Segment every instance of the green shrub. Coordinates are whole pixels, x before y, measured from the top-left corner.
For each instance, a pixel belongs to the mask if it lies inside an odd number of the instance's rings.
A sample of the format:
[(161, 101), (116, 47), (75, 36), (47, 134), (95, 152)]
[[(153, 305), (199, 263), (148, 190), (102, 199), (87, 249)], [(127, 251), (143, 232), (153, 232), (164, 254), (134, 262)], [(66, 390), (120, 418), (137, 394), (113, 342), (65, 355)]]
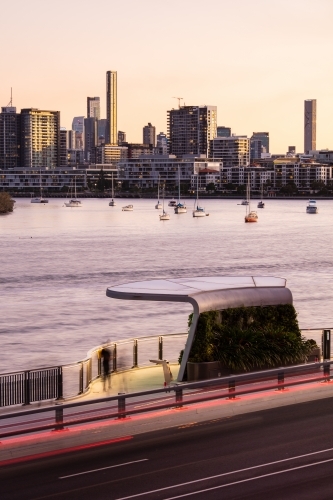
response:
[[(298, 324), (296, 311), (292, 305), (278, 305), (280, 306), (257, 307), (245, 307), (206, 312), (199, 315), (195, 338), (190, 352), (189, 361), (194, 362), (220, 361), (223, 366), (234, 371), (247, 371), (255, 369), (270, 368), (304, 362), (316, 344), (313, 340), (306, 340), (301, 334)], [(189, 327), (192, 319), (190, 315)]]
[(0, 195), (0, 214), (5, 214), (13, 211), (14, 203), (15, 203), (13, 199), (11, 198), (9, 194), (5, 192), (1, 192)]

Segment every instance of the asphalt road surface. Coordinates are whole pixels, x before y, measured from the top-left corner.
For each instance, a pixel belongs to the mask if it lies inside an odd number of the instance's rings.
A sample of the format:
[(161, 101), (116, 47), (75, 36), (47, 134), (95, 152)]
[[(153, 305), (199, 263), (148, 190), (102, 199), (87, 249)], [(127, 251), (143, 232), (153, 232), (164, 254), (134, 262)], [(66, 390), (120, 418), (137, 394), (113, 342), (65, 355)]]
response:
[(0, 500), (33, 499), (83, 500), (88, 499), (126, 500), (130, 499), (145, 500), (186, 498), (195, 500), (262, 499), (293, 499), (333, 499), (333, 398), (331, 398), (228, 418), (223, 418), (198, 424), (194, 422), (188, 425), (131, 437), (126, 440), (105, 445), (14, 465), (3, 465), (0, 470)]

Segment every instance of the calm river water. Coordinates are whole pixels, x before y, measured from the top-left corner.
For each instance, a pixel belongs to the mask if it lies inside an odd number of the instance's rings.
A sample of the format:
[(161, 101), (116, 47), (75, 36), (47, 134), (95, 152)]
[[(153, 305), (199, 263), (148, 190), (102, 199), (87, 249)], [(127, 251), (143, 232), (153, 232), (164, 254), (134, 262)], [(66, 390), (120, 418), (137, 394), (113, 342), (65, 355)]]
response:
[[(210, 216), (196, 219), (192, 217), (192, 200), (187, 214), (174, 215), (170, 208), (171, 220), (161, 222), (154, 207), (156, 200), (117, 200), (117, 207), (109, 207), (107, 199), (83, 199), (81, 208), (65, 208), (61, 199), (50, 200), (47, 205), (30, 204), (30, 200), (18, 199), (14, 213), (0, 218), (1, 244), (1, 278), (0, 373), (25, 368), (72, 362), (84, 358), (89, 349), (109, 339), (114, 340), (137, 336), (163, 334), (186, 331), (187, 317), (191, 309), (191, 305), (124, 301), (107, 298), (104, 292), (108, 286), (129, 281), (165, 277), (227, 275), (264, 275), (285, 277), (293, 294), (301, 328), (319, 328), (333, 326), (333, 267), (332, 263), (333, 231), (333, 200), (320, 200), (318, 215), (305, 214), (306, 200), (268, 200), (265, 209), (259, 211), (259, 222), (255, 224), (244, 224), (245, 207), (239, 206), (235, 200), (206, 200), (205, 207)], [(122, 212), (121, 207), (129, 202), (134, 204), (134, 212)]]

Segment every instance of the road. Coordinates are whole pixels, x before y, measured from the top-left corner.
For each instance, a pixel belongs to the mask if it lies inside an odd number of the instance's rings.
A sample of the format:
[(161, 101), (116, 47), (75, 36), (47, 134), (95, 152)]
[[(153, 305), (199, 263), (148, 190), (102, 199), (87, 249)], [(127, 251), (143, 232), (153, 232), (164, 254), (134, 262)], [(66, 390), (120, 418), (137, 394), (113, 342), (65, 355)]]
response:
[(60, 499), (144, 500), (189, 498), (194, 500), (263, 499), (333, 499), (333, 398), (316, 401), (206, 422), (138, 435), (123, 441), (14, 465), (3, 465), (0, 470), (1, 500)]

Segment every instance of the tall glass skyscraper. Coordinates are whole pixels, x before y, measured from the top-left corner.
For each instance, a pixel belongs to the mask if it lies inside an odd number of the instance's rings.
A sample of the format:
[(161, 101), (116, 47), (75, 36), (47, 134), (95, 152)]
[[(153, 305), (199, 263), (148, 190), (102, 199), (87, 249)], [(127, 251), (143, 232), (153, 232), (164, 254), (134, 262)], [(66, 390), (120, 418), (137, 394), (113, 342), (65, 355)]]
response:
[(98, 97), (87, 97), (87, 118), (95, 118), (100, 119), (100, 98)]
[(106, 106), (107, 116), (106, 139), (106, 144), (116, 145), (118, 144), (117, 129), (117, 71), (107, 71), (106, 76)]
[(312, 150), (316, 149), (316, 99), (309, 99), (304, 101), (304, 153), (308, 154)]

